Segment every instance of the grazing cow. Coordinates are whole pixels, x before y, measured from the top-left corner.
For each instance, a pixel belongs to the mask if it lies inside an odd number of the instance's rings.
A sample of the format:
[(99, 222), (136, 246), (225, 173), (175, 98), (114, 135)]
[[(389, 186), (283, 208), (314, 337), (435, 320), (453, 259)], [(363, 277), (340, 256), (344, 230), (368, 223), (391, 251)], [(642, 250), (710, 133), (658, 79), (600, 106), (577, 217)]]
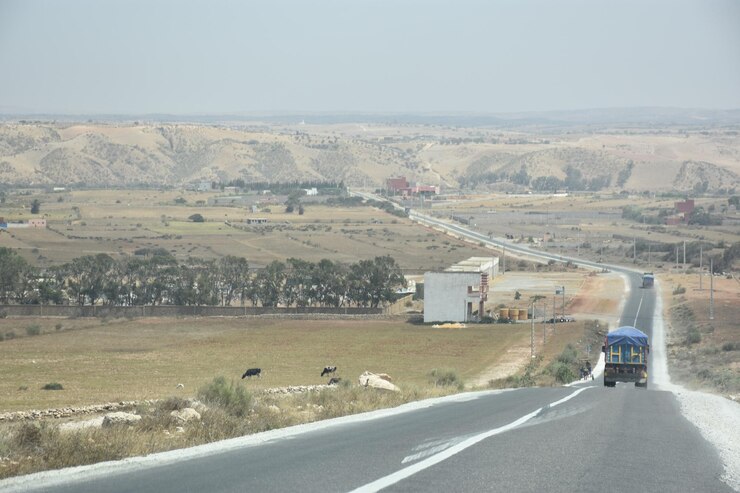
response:
[(244, 373), (241, 378), (243, 379), (247, 377), (250, 377), (255, 376), (260, 377), (261, 375), (261, 368), (248, 368)]
[(342, 381), (341, 377), (333, 377), (329, 380), (328, 385), (335, 385)]
[(321, 374), (322, 377), (327, 374), (334, 373), (337, 369), (337, 367), (335, 366), (325, 366)]

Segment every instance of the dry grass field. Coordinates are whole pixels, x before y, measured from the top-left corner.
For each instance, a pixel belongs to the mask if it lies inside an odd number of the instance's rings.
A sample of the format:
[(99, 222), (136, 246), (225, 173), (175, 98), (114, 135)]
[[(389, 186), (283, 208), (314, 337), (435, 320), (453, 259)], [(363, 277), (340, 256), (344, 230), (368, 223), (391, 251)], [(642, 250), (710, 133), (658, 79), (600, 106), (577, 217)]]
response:
[[(28, 220), (32, 214), (22, 206), (36, 197), (42, 201), (42, 215), (47, 216), (49, 229), (13, 229), (0, 234), (0, 246), (15, 248), (33, 264), (45, 266), (66, 262), (77, 256), (100, 253), (114, 255), (131, 254), (139, 248), (165, 248), (181, 261), (188, 257), (217, 258), (227, 255), (245, 256), (253, 267), (263, 266), (272, 261), (294, 257), (316, 262), (324, 258), (350, 263), (380, 255), (391, 255), (407, 273), (446, 267), (470, 256), (490, 254), (489, 250), (462, 241), (440, 236), (424, 227), (372, 207), (337, 207), (306, 203), (304, 215), (285, 213), (283, 204), (266, 204), (267, 212), (252, 213), (244, 206), (218, 206), (196, 205), (220, 194), (147, 190), (90, 190), (59, 194), (42, 194), (8, 202), (2, 212), (8, 220)], [(265, 225), (246, 225), (244, 221), (252, 216), (269, 219)], [(197, 213), (206, 218), (204, 223), (190, 222), (188, 217)], [(176, 204), (178, 197), (187, 200), (184, 204)]]
[[(402, 319), (362, 321), (288, 320), (228, 318), (148, 319), (99, 321), (76, 319), (0, 319), (0, 333), (15, 331), (20, 337), (0, 343), (0, 378), (1, 411), (46, 408), (124, 400), (165, 398), (174, 395), (193, 395), (196, 389), (219, 375), (238, 379), (246, 367), (262, 367), (264, 377), (246, 382), (249, 389), (325, 383), (328, 379), (319, 376), (324, 365), (338, 365), (337, 375), (356, 383), (357, 378), (364, 370), (389, 373), (399, 385), (428, 386), (428, 373), (435, 368), (453, 368), (463, 380), (469, 380), (498, 361), (509, 347), (529, 344), (529, 327), (522, 325), (474, 325), (455, 330), (413, 325)], [(40, 387), (54, 381), (65, 386), (62, 391), (44, 391)], [(26, 336), (26, 326), (40, 325), (42, 335)], [(175, 390), (178, 383), (185, 384), (185, 390)]]

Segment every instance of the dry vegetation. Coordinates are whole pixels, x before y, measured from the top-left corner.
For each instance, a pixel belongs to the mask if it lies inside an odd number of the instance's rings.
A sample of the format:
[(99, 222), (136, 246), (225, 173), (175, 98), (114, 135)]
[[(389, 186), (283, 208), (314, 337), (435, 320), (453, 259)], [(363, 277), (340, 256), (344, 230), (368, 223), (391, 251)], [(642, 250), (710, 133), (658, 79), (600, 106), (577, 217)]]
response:
[[(462, 241), (442, 237), (426, 228), (372, 207), (334, 207), (318, 204), (306, 204), (304, 215), (285, 213), (283, 203), (266, 205), (272, 212), (251, 213), (246, 206), (209, 206), (196, 204), (219, 195), (192, 192), (108, 190), (12, 197), (4, 207), (6, 219), (28, 219), (32, 216), (26, 207), (37, 196), (42, 202), (42, 213), (48, 215), (49, 229), (15, 229), (0, 233), (0, 246), (14, 248), (30, 262), (42, 266), (62, 263), (82, 255), (101, 253), (113, 255), (132, 254), (139, 248), (165, 248), (180, 260), (190, 257), (215, 258), (231, 255), (247, 258), (252, 266), (262, 266), (272, 261), (294, 257), (316, 262), (323, 258), (349, 263), (381, 255), (391, 255), (407, 272), (444, 267), (470, 256), (484, 254), (491, 251)], [(266, 217), (268, 224), (248, 226), (243, 222), (250, 217)], [(206, 221), (198, 224), (187, 220), (195, 213), (202, 214)], [(185, 198), (186, 204), (176, 204), (177, 198)]]
[[(135, 411), (143, 418), (132, 426), (94, 427), (66, 430), (51, 422), (26, 422), (15, 425), (0, 427), (0, 478), (8, 477), (43, 470), (82, 465), (192, 446), (298, 424), (400, 405), (415, 400), (445, 395), (455, 391), (455, 386), (438, 387), (403, 385), (400, 392), (390, 392), (346, 384), (321, 390), (281, 397), (265, 395), (256, 396), (242, 384), (218, 378), (204, 384), (199, 392), (200, 401), (172, 397), (154, 404), (142, 405)], [(201, 409), (200, 420), (183, 423), (171, 415), (171, 411), (185, 408), (194, 405)]]
[[(363, 371), (387, 372), (402, 384), (426, 385), (429, 371), (435, 368), (452, 368), (465, 381), (497, 362), (507, 347), (528, 343), (528, 327), (507, 325), (475, 325), (456, 331), (409, 324), (403, 319), (356, 321), (246, 319), (242, 318), (188, 319), (149, 319), (98, 321), (0, 318), (0, 334), (14, 330), (19, 337), (0, 343), (0, 392), (3, 396), (2, 411), (55, 407), (123, 400), (163, 398), (174, 393), (177, 383), (183, 383), (187, 394), (217, 375), (239, 377), (246, 367), (262, 367), (265, 375), (248, 382), (249, 389), (325, 383), (329, 379), (318, 376), (325, 364), (337, 365), (341, 376), (354, 382)], [(60, 393), (40, 390), (47, 382), (60, 382), (65, 388)], [(25, 335), (25, 326), (39, 324), (42, 334), (34, 337)], [(60, 321), (62, 329), (54, 329)]]
[(740, 395), (740, 282), (720, 276), (714, 277), (714, 319), (709, 318), (709, 279), (705, 274), (700, 291), (698, 273), (690, 274), (672, 274), (661, 277), (663, 295), (665, 299), (665, 308), (669, 322), (668, 342), (670, 372), (672, 379), (694, 388), (708, 389), (728, 395)]

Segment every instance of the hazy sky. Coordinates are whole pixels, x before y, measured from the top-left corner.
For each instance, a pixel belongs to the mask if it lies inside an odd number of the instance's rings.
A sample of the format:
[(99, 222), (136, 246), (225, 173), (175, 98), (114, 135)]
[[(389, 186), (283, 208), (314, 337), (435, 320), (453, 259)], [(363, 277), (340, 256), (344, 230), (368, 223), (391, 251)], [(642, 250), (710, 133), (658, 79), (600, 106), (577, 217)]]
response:
[(504, 112), (615, 107), (660, 106), (727, 109), (740, 107), (740, 0), (437, 0), (264, 0), (260, 1), (114, 0), (0, 0), (0, 112), (26, 111), (68, 113), (217, 113), (294, 111), (349, 112)]

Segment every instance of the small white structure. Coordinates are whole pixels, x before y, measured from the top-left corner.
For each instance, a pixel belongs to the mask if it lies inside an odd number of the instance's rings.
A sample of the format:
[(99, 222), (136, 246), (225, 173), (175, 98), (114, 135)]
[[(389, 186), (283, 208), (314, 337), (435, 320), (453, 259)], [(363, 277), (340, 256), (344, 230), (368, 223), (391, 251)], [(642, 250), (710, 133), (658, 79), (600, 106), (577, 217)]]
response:
[(484, 305), (488, 298), (489, 283), (498, 275), (499, 257), (472, 257), (450, 267), (442, 272), (428, 272), (424, 274), (424, 322), (466, 322), (478, 319), (484, 312)]
[(314, 196), (318, 195), (318, 191), (317, 188), (313, 187), (314, 188), (307, 189), (303, 189), (306, 193), (307, 196)]

